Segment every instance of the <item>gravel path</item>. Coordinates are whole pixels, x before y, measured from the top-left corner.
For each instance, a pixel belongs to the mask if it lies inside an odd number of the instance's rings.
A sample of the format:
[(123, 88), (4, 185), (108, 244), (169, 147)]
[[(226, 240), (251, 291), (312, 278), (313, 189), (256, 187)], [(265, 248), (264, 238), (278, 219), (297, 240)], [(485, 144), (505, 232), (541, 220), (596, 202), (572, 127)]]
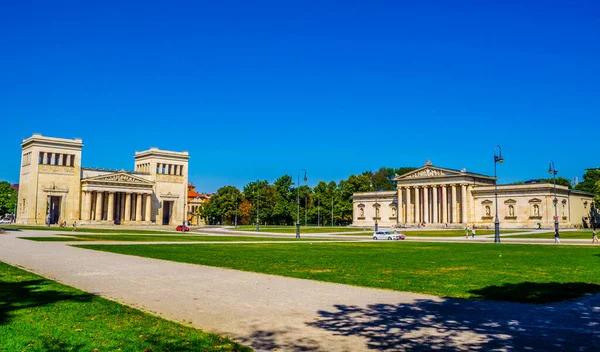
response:
[(17, 236), (49, 235), (41, 232), (19, 231), (0, 236), (0, 260), (21, 267), (71, 286), (151, 312), (169, 319), (228, 336), (259, 351), (296, 351), (439, 350), (491, 350), (516, 351), (529, 349), (538, 350), (596, 350), (600, 344), (600, 295), (588, 297), (577, 301), (543, 306), (440, 298), (432, 296), (372, 289), (282, 277), (79, 249), (60, 243), (20, 240)]

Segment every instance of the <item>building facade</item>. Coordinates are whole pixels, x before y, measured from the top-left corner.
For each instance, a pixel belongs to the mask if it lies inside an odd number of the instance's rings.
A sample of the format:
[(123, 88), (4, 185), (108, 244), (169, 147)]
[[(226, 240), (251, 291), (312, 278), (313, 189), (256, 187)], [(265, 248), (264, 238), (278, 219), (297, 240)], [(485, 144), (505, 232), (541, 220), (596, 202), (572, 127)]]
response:
[(188, 212), (188, 222), (193, 225), (204, 225), (205, 223), (204, 219), (201, 216), (201, 212), (203, 204), (207, 202), (211, 198), (212, 194), (203, 193), (199, 193), (195, 191), (195, 186), (192, 184), (188, 184), (187, 200)]
[[(428, 161), (423, 167), (395, 178), (398, 190), (392, 191), (368, 192), (355, 193), (353, 200), (353, 226), (373, 226), (376, 220), (381, 227), (415, 227), (420, 224), (432, 227), (461, 227), (466, 225), (475, 226), (494, 227), (496, 208), (494, 177), (458, 170), (436, 167)], [(565, 186), (543, 183), (536, 184), (498, 185), (498, 216), (503, 228), (521, 228), (542, 226), (553, 227), (555, 216), (554, 198), (555, 190), (557, 200), (556, 213), (561, 227), (585, 226), (588, 219), (593, 200), (593, 194), (572, 190)]]
[(181, 224), (186, 217), (186, 202), (189, 153), (160, 150), (156, 148), (134, 153), (134, 171), (100, 169), (81, 167), (83, 143), (81, 139), (68, 139), (49, 137), (36, 134), (23, 140), (17, 216), (17, 223), (34, 225), (68, 223), (117, 225), (124, 224), (147, 224), (170, 225)]

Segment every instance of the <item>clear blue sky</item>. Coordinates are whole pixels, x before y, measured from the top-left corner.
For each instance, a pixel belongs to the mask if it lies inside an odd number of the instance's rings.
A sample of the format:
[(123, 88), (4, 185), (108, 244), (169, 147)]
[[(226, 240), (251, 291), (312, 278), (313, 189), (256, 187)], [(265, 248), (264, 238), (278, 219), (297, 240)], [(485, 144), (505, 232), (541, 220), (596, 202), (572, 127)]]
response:
[(190, 152), (190, 179), (200, 191), (212, 192), (225, 185), (242, 186), (256, 179), (274, 180), (285, 173), (296, 178), (299, 168), (308, 170), (308, 184), (339, 179), (381, 167), (422, 166), (428, 157), (436, 165), (492, 175), (494, 146), (501, 144), (506, 162), (497, 169), (501, 183), (547, 176), (548, 160), (553, 159), (561, 177), (582, 177), (585, 168), (599, 166), (600, 66), (600, 5), (597, 1), (416, 1), (4, 1), (0, 15), (1, 46), (0, 57), (0, 116), (4, 124), (0, 146), (4, 153), (0, 179), (18, 183), (20, 163), (20, 142), (36, 131), (48, 136), (84, 139), (83, 166), (133, 169), (133, 152), (153, 147)]

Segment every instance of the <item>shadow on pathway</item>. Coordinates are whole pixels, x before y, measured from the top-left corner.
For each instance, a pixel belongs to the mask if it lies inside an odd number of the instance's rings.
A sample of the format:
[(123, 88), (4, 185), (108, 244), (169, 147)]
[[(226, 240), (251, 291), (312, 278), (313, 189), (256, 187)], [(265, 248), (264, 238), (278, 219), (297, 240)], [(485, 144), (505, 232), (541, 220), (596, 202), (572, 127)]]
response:
[[(540, 305), (503, 302), (454, 299), (431, 300), (423, 299), (408, 304), (374, 304), (363, 307), (348, 305), (336, 305), (329, 311), (319, 311), (320, 319), (306, 324), (344, 336), (358, 336), (366, 338), (368, 349), (385, 350), (453, 351), (458, 349), (487, 351), (492, 350), (512, 350), (519, 351), (528, 349), (549, 351), (562, 350), (596, 351), (600, 343), (600, 295), (589, 296), (576, 301)], [(506, 290), (525, 290), (530, 287), (528, 294), (544, 296), (546, 287), (536, 287), (529, 282), (522, 285), (507, 285)], [(497, 298), (503, 290), (493, 287), (479, 290), (481, 298)], [(575, 283), (563, 284), (563, 289), (580, 288), (587, 284)]]

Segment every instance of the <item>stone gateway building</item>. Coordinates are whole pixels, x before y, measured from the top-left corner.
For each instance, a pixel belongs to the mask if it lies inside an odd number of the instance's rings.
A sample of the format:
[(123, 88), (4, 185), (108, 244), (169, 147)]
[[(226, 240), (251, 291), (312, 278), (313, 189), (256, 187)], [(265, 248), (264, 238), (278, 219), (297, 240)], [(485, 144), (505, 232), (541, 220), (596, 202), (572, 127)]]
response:
[(81, 167), (81, 160), (83, 143), (81, 139), (68, 139), (47, 137), (37, 134), (23, 140), (17, 215), (17, 223), (34, 225), (67, 223), (70, 227), (75, 222), (83, 224), (147, 224), (170, 225), (180, 224), (185, 219), (186, 211), (189, 153), (160, 150), (156, 148), (134, 153), (134, 172)]
[[(417, 227), (419, 223), (429, 227), (439, 227), (488, 226), (493, 229), (496, 211), (494, 177), (458, 170), (436, 167), (428, 161), (423, 167), (395, 178), (397, 191), (357, 192), (353, 197), (353, 226), (373, 226), (376, 218), (379, 225), (385, 227)], [(554, 184), (542, 183), (527, 183), (514, 185), (498, 185), (498, 217), (503, 228), (536, 228), (539, 222), (542, 227), (553, 227), (555, 212), (554, 203)], [(594, 195), (586, 192), (571, 190), (566, 186), (556, 185), (557, 207), (556, 211), (560, 227), (570, 227), (586, 225), (590, 212)]]

